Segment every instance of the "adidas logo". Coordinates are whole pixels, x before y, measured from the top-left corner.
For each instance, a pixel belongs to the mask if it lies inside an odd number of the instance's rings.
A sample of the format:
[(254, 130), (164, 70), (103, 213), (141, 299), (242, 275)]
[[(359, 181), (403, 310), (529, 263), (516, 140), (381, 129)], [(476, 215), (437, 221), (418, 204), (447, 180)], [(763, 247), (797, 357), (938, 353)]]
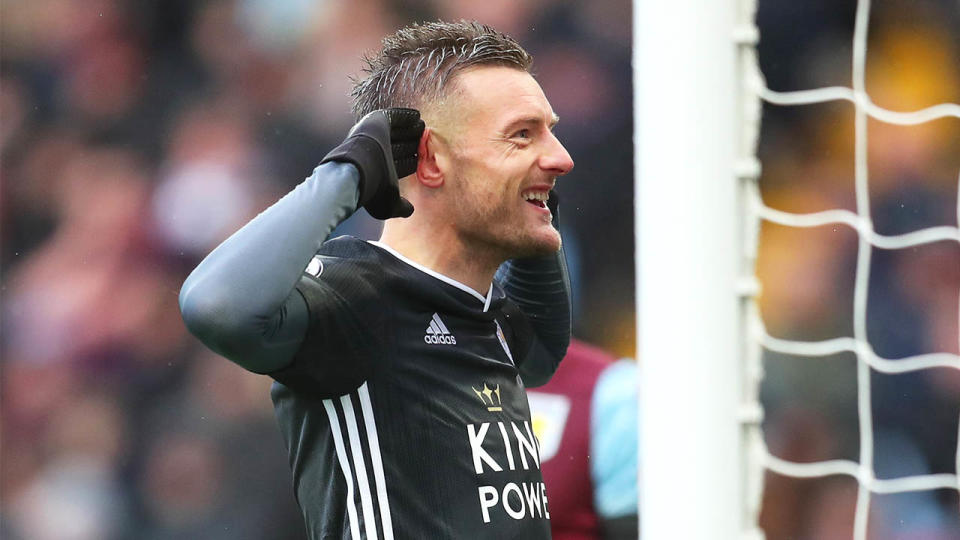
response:
[(425, 343), (432, 344), (441, 344), (456, 345), (456, 338), (452, 335), (436, 313), (434, 313), (424, 336)]

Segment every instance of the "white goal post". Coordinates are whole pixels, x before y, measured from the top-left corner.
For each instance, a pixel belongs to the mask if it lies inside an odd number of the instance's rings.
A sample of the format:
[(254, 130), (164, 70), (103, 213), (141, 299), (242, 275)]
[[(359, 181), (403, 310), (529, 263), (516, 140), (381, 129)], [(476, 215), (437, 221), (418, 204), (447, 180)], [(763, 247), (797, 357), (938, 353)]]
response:
[(742, 310), (750, 306), (743, 298), (751, 296), (752, 262), (743, 247), (750, 219), (737, 214), (743, 181), (754, 182), (759, 171), (754, 155), (755, 132), (744, 132), (741, 117), (758, 115), (758, 99), (743, 92), (744, 77), (737, 74), (745, 60), (752, 62), (757, 33), (753, 23), (754, 1), (637, 0), (634, 4), (634, 83), (636, 255), (637, 269), (638, 360), (641, 367), (640, 516), (643, 539), (724, 539), (761, 537), (756, 522), (760, 497), (758, 460), (747, 460), (748, 441), (759, 438), (759, 413), (754, 376), (746, 361), (759, 365), (758, 352), (750, 352), (744, 339)]

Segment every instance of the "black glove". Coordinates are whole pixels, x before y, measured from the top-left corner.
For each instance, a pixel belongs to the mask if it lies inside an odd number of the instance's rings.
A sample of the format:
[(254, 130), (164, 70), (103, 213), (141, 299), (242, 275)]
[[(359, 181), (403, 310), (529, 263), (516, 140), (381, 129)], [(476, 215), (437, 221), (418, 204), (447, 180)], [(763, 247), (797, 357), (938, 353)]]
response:
[(405, 108), (392, 108), (370, 112), (355, 124), (344, 141), (324, 157), (321, 163), (332, 161), (353, 163), (360, 172), (359, 199), (358, 206), (364, 207), (373, 218), (386, 219), (396, 217), (409, 217), (413, 212), (413, 205), (399, 195), (398, 179), (416, 172), (419, 142), (425, 126), (418, 110)]
[(546, 203), (547, 208), (550, 210), (552, 218), (552, 226), (559, 231), (560, 226), (559, 223), (559, 196), (554, 189), (550, 189), (548, 200)]

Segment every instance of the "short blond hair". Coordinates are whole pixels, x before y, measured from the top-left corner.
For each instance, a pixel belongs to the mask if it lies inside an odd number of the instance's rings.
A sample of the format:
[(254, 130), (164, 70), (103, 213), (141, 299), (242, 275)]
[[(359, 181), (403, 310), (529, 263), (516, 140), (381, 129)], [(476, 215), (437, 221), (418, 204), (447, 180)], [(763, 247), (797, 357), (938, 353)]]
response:
[(395, 107), (423, 108), (424, 105), (442, 98), (455, 74), (473, 66), (486, 65), (510, 67), (529, 73), (533, 58), (513, 38), (479, 22), (461, 20), (453, 23), (441, 21), (410, 25), (383, 39), (381, 51), (365, 57), (365, 77), (357, 81), (352, 92), (354, 114), (359, 118), (374, 110)]

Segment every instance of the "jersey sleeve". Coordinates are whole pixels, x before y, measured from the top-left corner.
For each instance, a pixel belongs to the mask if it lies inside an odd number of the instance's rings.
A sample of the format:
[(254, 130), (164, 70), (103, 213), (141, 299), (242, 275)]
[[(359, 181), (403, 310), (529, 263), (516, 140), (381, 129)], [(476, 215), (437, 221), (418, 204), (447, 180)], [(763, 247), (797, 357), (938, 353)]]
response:
[(591, 408), (591, 432), (590, 436), (591, 456), (590, 464), (594, 487), (595, 507), (601, 518), (609, 520), (637, 514), (638, 500), (638, 450), (639, 446), (638, 403), (638, 371), (635, 362), (622, 359), (612, 364), (602, 372), (596, 383)]
[(317, 167), (310, 177), (223, 242), (191, 272), (180, 291), (179, 300), (182, 317), (188, 329), (208, 347), (245, 368), (258, 373), (273, 371), (288, 365), (301, 347), (311, 316), (304, 295), (295, 290), (305, 269), (333, 228), (357, 209), (359, 173), (353, 165), (328, 162)]
[[(304, 300), (308, 314), (307, 331), (290, 364), (283, 368), (269, 373), (272, 378), (293, 390), (323, 399), (344, 395), (357, 388), (370, 377), (380, 353), (380, 338), (372, 329), (382, 327), (383, 321), (371, 301), (371, 286), (360, 279), (353, 279), (354, 283), (343, 284), (340, 280), (328, 280), (308, 273), (302, 276), (294, 291)], [(315, 261), (324, 259), (318, 256)]]

